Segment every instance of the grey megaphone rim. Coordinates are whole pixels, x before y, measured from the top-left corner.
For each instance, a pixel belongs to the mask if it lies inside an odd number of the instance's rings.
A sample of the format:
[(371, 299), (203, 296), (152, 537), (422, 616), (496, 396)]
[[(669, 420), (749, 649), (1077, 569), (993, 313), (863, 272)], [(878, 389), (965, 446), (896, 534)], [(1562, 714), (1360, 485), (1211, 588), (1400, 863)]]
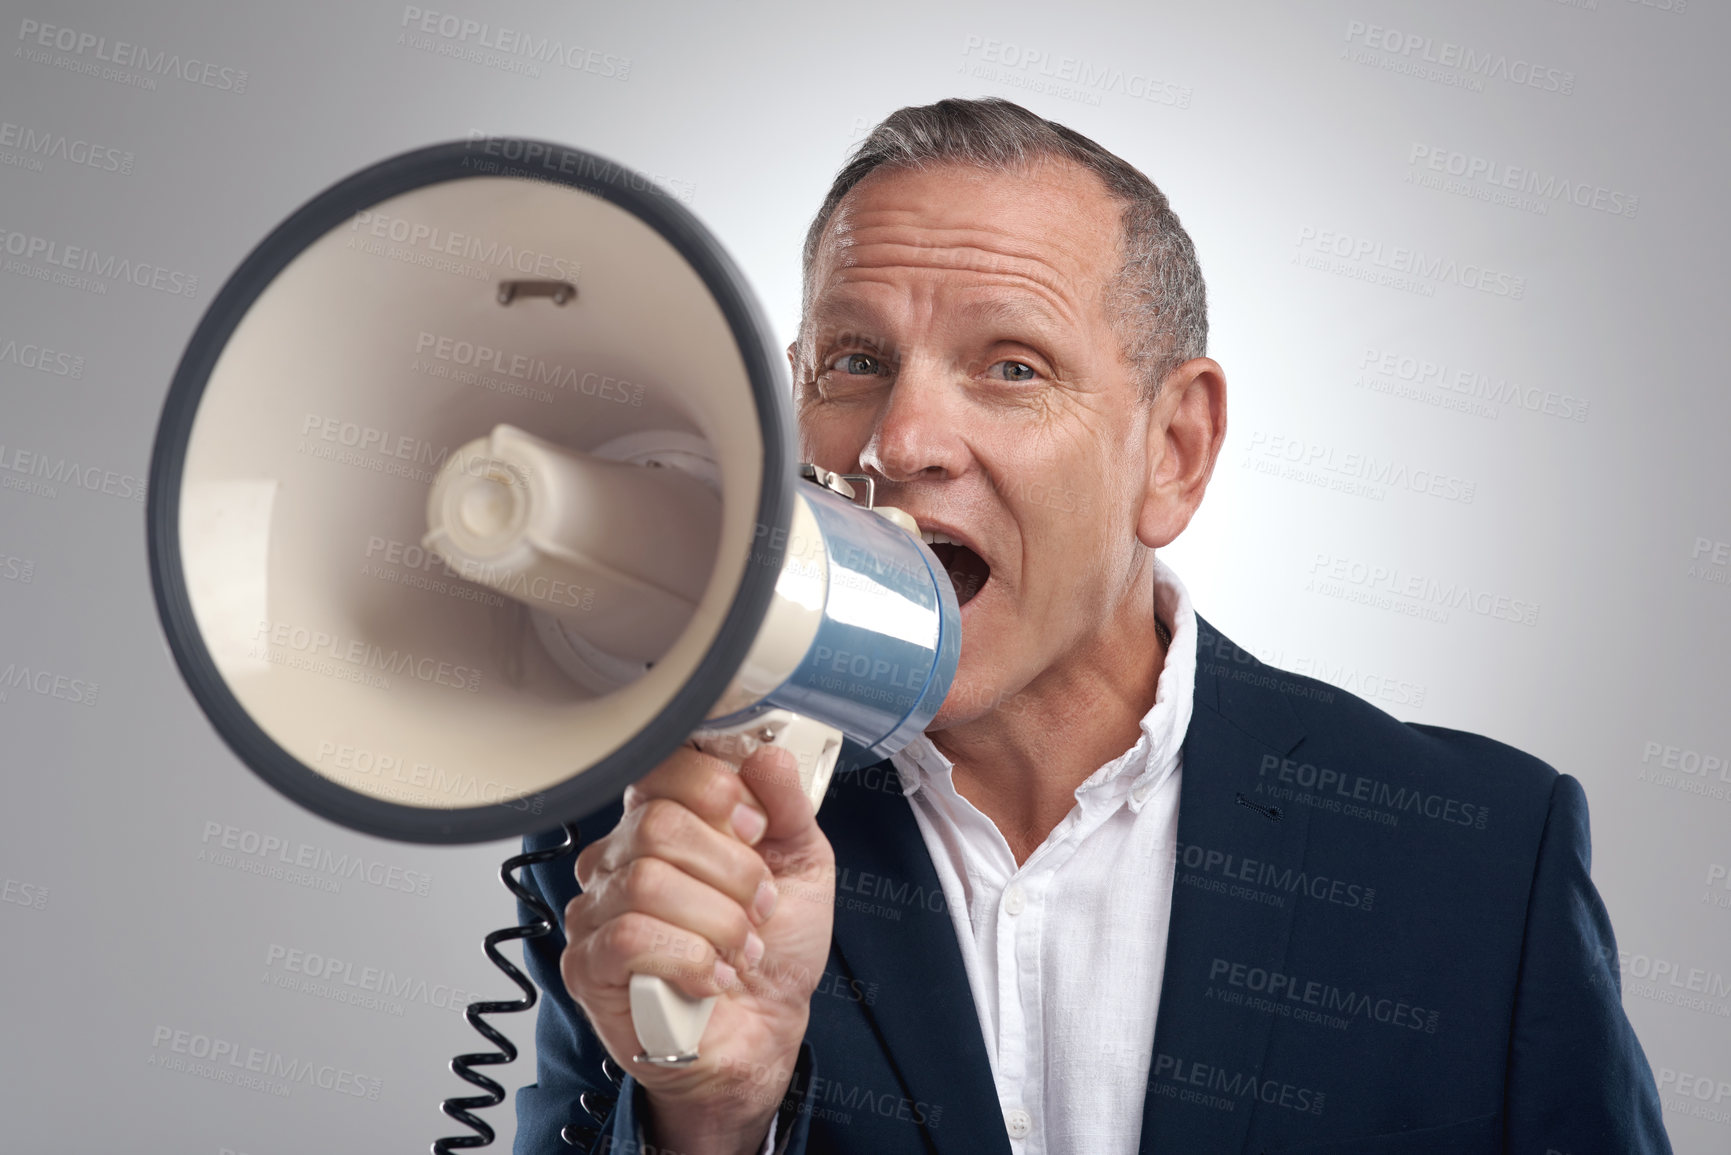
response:
[[(582, 150), (525, 138), (488, 138), (423, 147), (373, 164), (320, 193), (271, 232), (245, 259), (211, 302), (175, 372), (155, 438), (146, 509), (149, 563), (155, 600), (171, 651), (187, 684), (218, 733), (239, 758), (272, 787), (315, 813), (363, 833), (420, 843), (466, 843), (520, 836), (580, 818), (604, 806), (681, 744), (702, 721), (747, 655), (770, 603), (787, 534), (795, 499), (796, 451), (781, 359), (749, 285), (719, 243), (691, 213), (641, 174)], [(675, 248), (702, 278), (727, 320), (746, 369), (762, 426), (764, 458), (755, 543), (741, 584), (714, 641), (689, 680), (654, 719), (612, 755), (541, 792), (509, 802), (449, 810), (402, 805), (346, 789), (306, 766), (264, 732), (222, 679), (197, 627), (187, 591), (179, 533), (180, 495), (188, 440), (210, 374), (240, 321), (275, 277), (309, 246), (358, 212), (418, 187), (475, 177), (517, 176), (557, 183), (602, 197), (645, 221)]]

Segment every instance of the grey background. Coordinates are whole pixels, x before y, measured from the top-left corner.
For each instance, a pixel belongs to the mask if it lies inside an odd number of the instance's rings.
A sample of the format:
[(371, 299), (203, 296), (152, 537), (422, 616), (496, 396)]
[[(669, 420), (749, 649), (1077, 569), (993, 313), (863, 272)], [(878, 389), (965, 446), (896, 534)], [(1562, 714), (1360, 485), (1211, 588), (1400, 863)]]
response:
[[(0, 490), (0, 803), (0, 1010), (8, 1035), (0, 1095), (12, 1147), (39, 1152), (413, 1151), (452, 1129), (435, 1104), (461, 1087), (443, 1063), (479, 1042), (450, 1004), (511, 993), (479, 953), (479, 939), (512, 913), (494, 873), (507, 844), (435, 850), (363, 838), (303, 813), (262, 785), (216, 739), (172, 666), (150, 598), (137, 480), (172, 371), (204, 307), (247, 250), (292, 209), (335, 180), (389, 153), (474, 132), (539, 136), (579, 146), (655, 174), (698, 213), (743, 266), (784, 341), (796, 326), (799, 239), (845, 150), (892, 108), (951, 95), (1004, 95), (1075, 127), (1140, 165), (1166, 190), (1197, 243), (1211, 292), (1212, 349), (1231, 382), (1231, 434), (1201, 515), (1168, 556), (1204, 614), (1260, 656), (1367, 696), (1403, 718), (1479, 731), (1523, 747), (1583, 780), (1594, 813), (1594, 874), (1617, 928), (1627, 1008), (1661, 1082), (1676, 1149), (1706, 1155), (1731, 1141), (1731, 771), (1702, 771), (1703, 757), (1730, 761), (1731, 565), (1731, 517), (1722, 339), (1727, 292), (1725, 6), (1694, 0), (1533, 0), (931, 5), (460, 3), (130, 4), (6, 2), (0, 48), (0, 247), (42, 237), (198, 277), (195, 296), (111, 281), (101, 293), (32, 277), (43, 264), (0, 252), (0, 480), (21, 450), (114, 473), (108, 489)], [(333, 1091), (297, 1081), (285, 1097), (161, 1067), (178, 1030), (353, 1076)], [(595, 51), (590, 69), (460, 57), (461, 37), (404, 37), (410, 7), (521, 29)], [(32, 50), (27, 20), (215, 65), (208, 84), (95, 62), (91, 51)], [(245, 872), (249, 833), (366, 862), (332, 892)], [(1452, 153), (1567, 181), (1589, 202), (1498, 203), (1482, 179), (1440, 189)], [(1481, 376), (1504, 396), (1463, 413), (1467, 394), (1401, 380), (1402, 356)], [(401, 996), (370, 1007), (325, 997), (368, 968), (391, 972)], [(1392, 286), (1371, 281), (1400, 247), (1456, 271)], [(1445, 603), (1462, 589), (1539, 607), (1530, 626)], [(292, 949), (350, 967), (310, 993), (285, 966)], [(1490, 77), (1424, 65), (1447, 41), (1493, 62)], [(391, 867), (431, 876), (425, 896), (366, 882)], [(1466, 266), (1495, 270), (1520, 299), (1463, 286)], [(533, 1077), (528, 1020), (505, 1027), (526, 1048), (512, 1084)], [(1366, 493), (1362, 457), (1393, 465)], [(26, 346), (65, 355), (34, 369)], [(1437, 474), (1452, 497), (1410, 483)], [(508, 1147), (511, 1111), (491, 1112)]]

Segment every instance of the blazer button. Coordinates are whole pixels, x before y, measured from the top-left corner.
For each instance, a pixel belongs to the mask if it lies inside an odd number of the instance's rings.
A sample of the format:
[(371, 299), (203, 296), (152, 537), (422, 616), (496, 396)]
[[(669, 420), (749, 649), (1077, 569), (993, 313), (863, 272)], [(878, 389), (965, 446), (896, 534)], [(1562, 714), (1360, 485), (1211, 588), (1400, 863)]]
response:
[(585, 1091), (579, 1095), (579, 1104), (597, 1123), (606, 1118), (616, 1102), (616, 1098)]
[(598, 1129), (593, 1127), (580, 1127), (574, 1125), (567, 1125), (561, 1130), (560, 1135), (564, 1142), (569, 1145), (587, 1148), (599, 1135)]

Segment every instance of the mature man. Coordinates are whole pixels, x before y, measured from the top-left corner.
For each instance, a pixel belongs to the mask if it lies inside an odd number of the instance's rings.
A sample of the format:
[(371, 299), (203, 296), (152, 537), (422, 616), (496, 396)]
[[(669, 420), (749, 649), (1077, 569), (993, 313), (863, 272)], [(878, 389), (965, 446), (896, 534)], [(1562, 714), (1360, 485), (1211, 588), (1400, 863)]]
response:
[[(1000, 100), (901, 109), (876, 129), (838, 176), (807, 237), (802, 330), (790, 353), (804, 457), (834, 471), (867, 473), (932, 535), (963, 600), (963, 650), (954, 689), (926, 735), (888, 763), (840, 774), (816, 819), (779, 752), (754, 755), (738, 774), (696, 750), (680, 751), (589, 823), (579, 860), (537, 870), (535, 881), (565, 926), (528, 950), (542, 987), (538, 1083), (520, 1092), (518, 1151), (830, 1152), (1532, 1152), (1668, 1151), (1650, 1069), (1621, 1010), (1612, 931), (1588, 875), (1587, 809), (1578, 783), (1520, 752), (1473, 735), (1398, 722), (1351, 695), (1262, 667), (1203, 621), (1157, 551), (1177, 538), (1199, 505), (1226, 432), (1225, 375), (1205, 354), (1204, 290), (1190, 241), (1152, 182), (1095, 143)], [(631, 972), (663, 973), (692, 995), (720, 994), (698, 1063), (676, 1071), (638, 1063), (625, 990)]]

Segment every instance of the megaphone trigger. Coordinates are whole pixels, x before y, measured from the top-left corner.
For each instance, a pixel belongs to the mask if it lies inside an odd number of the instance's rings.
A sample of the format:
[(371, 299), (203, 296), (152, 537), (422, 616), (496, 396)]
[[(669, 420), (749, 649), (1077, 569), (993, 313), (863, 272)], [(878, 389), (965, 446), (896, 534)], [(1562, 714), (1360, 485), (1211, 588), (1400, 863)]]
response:
[(820, 721), (786, 710), (771, 710), (748, 721), (725, 727), (707, 727), (693, 733), (693, 743), (699, 750), (720, 758), (737, 767), (761, 746), (777, 746), (790, 751), (796, 759), (802, 790), (816, 811), (820, 806), (841, 749), (843, 732)]

